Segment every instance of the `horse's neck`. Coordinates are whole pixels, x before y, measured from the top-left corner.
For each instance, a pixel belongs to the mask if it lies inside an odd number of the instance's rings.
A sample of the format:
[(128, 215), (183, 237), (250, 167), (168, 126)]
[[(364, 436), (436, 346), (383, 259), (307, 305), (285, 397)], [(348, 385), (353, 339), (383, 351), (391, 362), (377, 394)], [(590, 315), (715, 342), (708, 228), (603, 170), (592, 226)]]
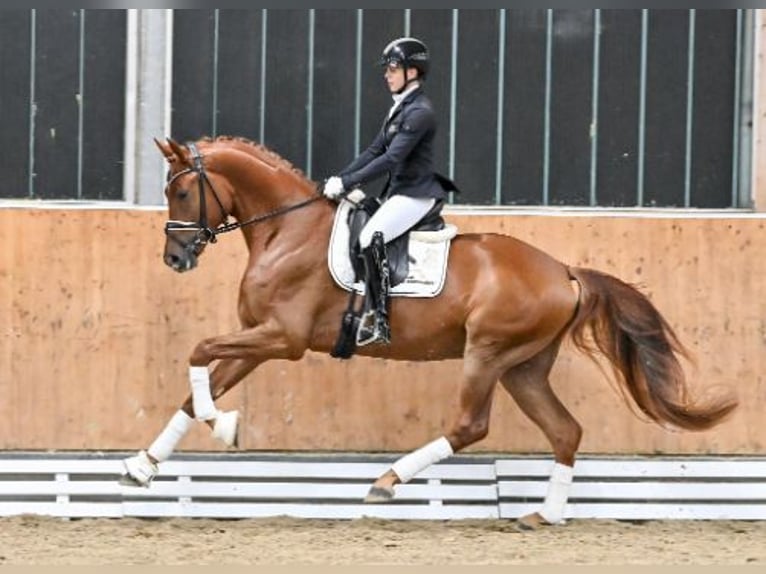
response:
[(277, 170), (272, 173), (258, 174), (257, 178), (252, 176), (239, 184), (233, 216), (242, 224), (245, 238), (251, 251), (263, 246), (264, 241), (271, 242), (276, 236), (284, 246), (298, 245), (311, 240), (315, 233), (331, 215), (326, 209), (317, 209), (314, 203), (276, 215), (277, 212), (300, 204), (312, 198), (312, 193), (309, 184), (293, 174), (285, 174)]

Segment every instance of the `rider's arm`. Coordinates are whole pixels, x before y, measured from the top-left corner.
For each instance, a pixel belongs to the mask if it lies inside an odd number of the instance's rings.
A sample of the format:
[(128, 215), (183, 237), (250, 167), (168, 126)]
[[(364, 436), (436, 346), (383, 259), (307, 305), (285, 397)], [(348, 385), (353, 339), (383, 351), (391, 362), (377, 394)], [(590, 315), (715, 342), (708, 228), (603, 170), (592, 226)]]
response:
[(387, 150), (356, 170), (345, 170), (341, 175), (345, 189), (350, 189), (375, 179), (389, 172), (397, 165), (405, 160), (412, 150), (429, 131), (435, 128), (435, 118), (433, 112), (427, 108), (414, 108), (408, 111), (407, 116), (402, 122), (399, 130), (391, 142)]
[(357, 171), (385, 152), (385, 138), (382, 130), (381, 130), (367, 149), (360, 154), (338, 174), (342, 177), (347, 174)]

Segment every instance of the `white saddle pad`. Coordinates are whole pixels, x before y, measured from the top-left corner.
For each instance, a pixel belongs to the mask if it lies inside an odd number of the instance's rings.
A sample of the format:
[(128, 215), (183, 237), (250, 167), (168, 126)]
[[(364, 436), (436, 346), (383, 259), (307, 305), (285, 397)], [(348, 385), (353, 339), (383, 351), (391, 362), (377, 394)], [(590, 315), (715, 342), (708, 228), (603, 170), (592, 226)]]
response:
[[(441, 292), (446, 277), (449, 249), (451, 240), (457, 233), (456, 225), (446, 224), (444, 230), (424, 232), (425, 231), (410, 232), (409, 251), (409, 272), (406, 280), (391, 289), (390, 296), (415, 297), (434, 297)], [(344, 199), (337, 208), (328, 250), (328, 260), (330, 273), (338, 285), (348, 291), (354, 290), (360, 294), (364, 294), (364, 282), (354, 282), (355, 276), (349, 257), (349, 245), (350, 231), (348, 225), (348, 214), (353, 205)]]

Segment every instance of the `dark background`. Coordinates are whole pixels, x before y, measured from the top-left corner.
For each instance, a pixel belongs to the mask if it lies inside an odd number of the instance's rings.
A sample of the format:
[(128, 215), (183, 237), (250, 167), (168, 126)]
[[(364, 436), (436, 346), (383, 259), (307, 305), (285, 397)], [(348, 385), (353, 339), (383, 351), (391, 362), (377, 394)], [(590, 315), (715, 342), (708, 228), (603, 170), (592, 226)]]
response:
[[(425, 87), (438, 113), (437, 170), (453, 175), (463, 192), (453, 200), (464, 205), (685, 206), (689, 10), (649, 10), (646, 52), (645, 131), (640, 131), (641, 10), (602, 10), (598, 80), (598, 124), (592, 127), (595, 11), (589, 10), (552, 10), (549, 137), (546, 141), (546, 63), (548, 10), (506, 10), (502, 71), (500, 52), (500, 10), (459, 10), (456, 31), (453, 10), (410, 10), (410, 33), (426, 42), (432, 53), (432, 72)], [(355, 156), (356, 114), (360, 115), (359, 144), (363, 149), (372, 139), (391, 102), (376, 63), (383, 45), (405, 33), (405, 10), (210, 10), (178, 10), (174, 12), (172, 134), (179, 141), (217, 135), (237, 135), (260, 141), (318, 180), (337, 172)], [(121, 199), (124, 127), (126, 14), (124, 10), (0, 10), (0, 144), (4, 152), (2, 197)], [(696, 10), (689, 206), (708, 208), (738, 207), (732, 205), (737, 23), (736, 10)], [(591, 134), (597, 134), (595, 203), (591, 198)], [(638, 194), (639, 140), (644, 138), (644, 199)], [(452, 96), (453, 32), (456, 37), (455, 100)], [(454, 163), (450, 165), (450, 125), (454, 117)], [(545, 192), (545, 147), (549, 150), (547, 202)]]

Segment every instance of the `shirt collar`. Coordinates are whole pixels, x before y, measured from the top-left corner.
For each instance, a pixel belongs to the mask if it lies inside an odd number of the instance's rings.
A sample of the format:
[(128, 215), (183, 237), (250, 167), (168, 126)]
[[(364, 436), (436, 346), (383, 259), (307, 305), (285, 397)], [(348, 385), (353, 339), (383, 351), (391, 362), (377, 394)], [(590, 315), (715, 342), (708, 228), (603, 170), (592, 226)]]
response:
[(400, 106), (404, 99), (411, 94), (420, 87), (420, 83), (416, 81), (412, 82), (408, 88), (402, 92), (398, 94), (392, 94), (392, 98), (394, 102), (389, 112), (388, 117), (391, 118), (396, 111)]
[(395, 106), (400, 104), (404, 99), (418, 88), (420, 87), (420, 84), (416, 81), (412, 82), (408, 88), (402, 92), (398, 94), (392, 94), (392, 98)]

